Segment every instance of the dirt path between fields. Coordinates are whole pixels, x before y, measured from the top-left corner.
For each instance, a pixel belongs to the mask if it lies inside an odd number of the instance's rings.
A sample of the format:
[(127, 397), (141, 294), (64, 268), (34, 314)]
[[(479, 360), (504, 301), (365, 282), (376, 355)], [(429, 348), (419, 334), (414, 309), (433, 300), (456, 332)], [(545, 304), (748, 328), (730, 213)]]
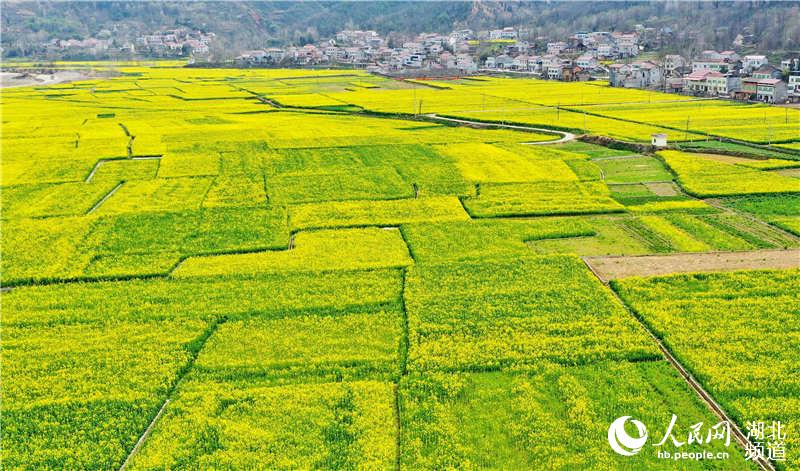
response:
[(632, 256), (612, 256), (584, 257), (584, 261), (601, 280), (606, 282), (610, 280), (638, 276), (643, 277), (665, 275), (675, 273), (709, 272), (755, 269), (787, 269), (800, 267), (800, 249), (779, 250), (769, 250), (730, 252), (684, 253), (671, 254)]
[(521, 144), (529, 145), (545, 145), (565, 143), (576, 139), (576, 135), (572, 133), (550, 129), (525, 126), (515, 125), (510, 125), (499, 123), (491, 123), (452, 118), (442, 117), (435, 114), (426, 114), (425, 116), (429, 118), (483, 128), (499, 128), (539, 132), (549, 134), (555, 134), (563, 136), (559, 139), (551, 141), (525, 142)]

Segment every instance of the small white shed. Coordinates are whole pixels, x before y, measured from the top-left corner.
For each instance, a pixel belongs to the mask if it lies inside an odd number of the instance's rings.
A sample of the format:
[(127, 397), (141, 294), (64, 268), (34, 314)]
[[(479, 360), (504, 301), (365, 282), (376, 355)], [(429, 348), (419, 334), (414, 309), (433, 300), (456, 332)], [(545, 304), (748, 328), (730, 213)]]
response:
[(652, 134), (651, 143), (653, 147), (663, 148), (667, 147), (667, 134), (658, 133), (656, 134)]

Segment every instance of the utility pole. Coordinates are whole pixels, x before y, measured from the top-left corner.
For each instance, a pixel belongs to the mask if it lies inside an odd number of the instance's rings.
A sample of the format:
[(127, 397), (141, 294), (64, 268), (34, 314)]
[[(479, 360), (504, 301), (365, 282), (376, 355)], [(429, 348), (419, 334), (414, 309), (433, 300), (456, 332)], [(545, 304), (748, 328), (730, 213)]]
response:
[(415, 83), (412, 87), (413, 93), (412, 109), (412, 113), (416, 113), (417, 106), (416, 89), (416, 85)]
[(684, 141), (687, 140), (689, 127), (690, 123), (690, 116), (687, 116), (686, 127), (684, 137)]

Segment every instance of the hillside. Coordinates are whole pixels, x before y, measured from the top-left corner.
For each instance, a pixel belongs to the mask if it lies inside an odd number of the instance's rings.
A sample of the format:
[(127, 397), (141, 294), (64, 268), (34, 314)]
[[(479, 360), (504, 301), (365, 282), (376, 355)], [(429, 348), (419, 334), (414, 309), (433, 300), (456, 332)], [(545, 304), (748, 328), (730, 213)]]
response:
[(678, 33), (675, 47), (728, 48), (737, 34), (750, 32), (753, 36), (753, 47), (766, 50), (796, 50), (800, 41), (800, 2), (743, 2), (734, 4), (721, 2), (576, 2), (554, 3), (509, 2), (426, 2), (74, 2), (5, 2), (2, 11), (2, 44), (4, 57), (24, 56), (39, 44), (51, 39), (86, 38), (108, 29), (118, 41), (129, 41), (139, 35), (177, 26), (183, 26), (215, 32), (219, 36), (218, 51), (228, 55), (239, 50), (274, 45), (301, 44), (331, 37), (336, 31), (347, 28), (373, 29), (392, 38), (425, 31), (446, 32), (459, 27), (469, 27), (477, 30), (517, 25), (527, 31), (527, 37), (561, 38), (577, 30), (628, 30), (638, 23), (657, 28), (670, 28)]

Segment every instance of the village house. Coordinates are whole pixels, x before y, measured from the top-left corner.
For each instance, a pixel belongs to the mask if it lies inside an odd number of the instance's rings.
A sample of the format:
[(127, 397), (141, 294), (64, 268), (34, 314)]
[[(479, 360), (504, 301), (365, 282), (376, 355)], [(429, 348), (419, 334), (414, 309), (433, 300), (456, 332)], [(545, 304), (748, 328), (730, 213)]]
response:
[(599, 64), (597, 60), (593, 55), (589, 54), (583, 54), (576, 59), (575, 62), (576, 65), (584, 69), (592, 69), (596, 68)]
[(460, 42), (471, 40), (475, 38), (474, 32), (469, 29), (462, 29), (451, 32), (448, 36), (448, 42), (450, 46), (454, 46), (456, 44)]
[(504, 53), (510, 55), (514, 56), (520, 54), (529, 54), (532, 49), (529, 43), (525, 41), (518, 41), (513, 43), (507, 44), (504, 49)]
[(455, 68), (460, 70), (463, 73), (473, 73), (477, 72), (478, 68), (476, 63), (474, 62), (473, 57), (467, 54), (456, 54)]
[(596, 54), (598, 58), (605, 59), (611, 59), (615, 57), (617, 52), (616, 53), (616, 48), (613, 44), (609, 43), (598, 43), (596, 49)]
[(259, 64), (266, 63), (268, 55), (266, 51), (262, 50), (254, 50), (250, 51), (245, 51), (234, 60), (238, 63), (245, 64)]
[(516, 30), (511, 27), (506, 27), (502, 29), (493, 30), (489, 31), (489, 40), (516, 40), (518, 35)]
[(746, 55), (742, 60), (742, 67), (744, 73), (748, 73), (759, 68), (764, 65), (768, 65), (768, 59), (763, 55)]
[(722, 59), (726, 60), (731, 63), (734, 63), (740, 61), (741, 57), (735, 51), (727, 50), (723, 51), (719, 54)]
[(384, 40), (377, 32), (370, 30), (366, 31), (356, 30), (343, 30), (336, 34), (335, 39), (335, 44), (339, 46), (367, 46), (377, 48), (384, 45)]
[(586, 81), (590, 80), (591, 76), (589, 72), (581, 67), (574, 65), (565, 65), (562, 69), (562, 76), (561, 80), (566, 81)]
[(729, 96), (740, 88), (740, 78), (716, 72), (710, 72), (706, 77), (707, 93), (714, 96)]
[(672, 76), (682, 74), (683, 70), (686, 65), (686, 60), (682, 56), (674, 54), (670, 54), (665, 56), (664, 61), (664, 71), (666, 75)]
[(796, 70), (793, 70), (789, 73), (787, 89), (787, 97), (790, 101), (795, 102), (800, 102), (800, 69)]
[(529, 61), (530, 57), (526, 55), (522, 54), (515, 57), (512, 64), (513, 69), (519, 71), (528, 71), (529, 65)]
[(694, 60), (692, 63), (692, 72), (703, 71), (712, 71), (724, 73), (730, 71), (730, 64), (727, 60), (720, 58), (716, 59), (710, 59)]
[(562, 80), (563, 76), (564, 66), (560, 63), (552, 64), (546, 68), (546, 78), (552, 80)]
[(780, 79), (782, 76), (782, 71), (778, 68), (768, 64), (766, 64), (753, 71), (752, 72), (751, 77), (757, 79)]
[(704, 50), (699, 55), (699, 60), (722, 60), (726, 61), (730, 63), (736, 62), (740, 60), (740, 56), (734, 51), (728, 50), (720, 52), (713, 50)]
[(684, 91), (685, 82), (683, 77), (669, 77), (665, 79), (665, 86), (664, 91), (672, 93), (680, 93)]
[(547, 54), (559, 55), (564, 52), (567, 48), (567, 44), (562, 41), (557, 42), (551, 42), (547, 44)]
[(622, 33), (614, 32), (612, 34), (616, 47), (617, 53), (622, 57), (632, 57), (638, 55), (639, 51), (639, 37), (637, 33)]
[(778, 79), (757, 79), (753, 77), (742, 79), (741, 91), (736, 94), (738, 98), (760, 101), (768, 103), (784, 103), (788, 97), (788, 92), (786, 83)]
[(635, 88), (655, 88), (660, 86), (662, 79), (662, 74), (661, 67), (650, 61), (636, 61), (629, 64), (613, 64), (609, 66), (609, 84), (614, 87)]

